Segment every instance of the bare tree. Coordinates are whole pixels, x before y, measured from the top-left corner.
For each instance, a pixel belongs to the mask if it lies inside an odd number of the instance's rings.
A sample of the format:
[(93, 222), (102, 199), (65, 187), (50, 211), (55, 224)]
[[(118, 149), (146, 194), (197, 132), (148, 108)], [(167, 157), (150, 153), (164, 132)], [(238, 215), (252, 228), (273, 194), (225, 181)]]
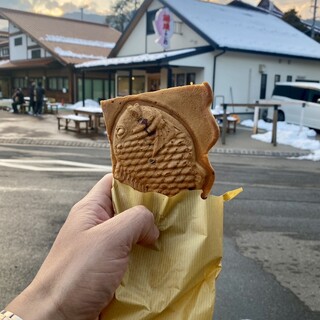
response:
[(110, 15), (106, 17), (106, 22), (109, 26), (113, 27), (121, 32), (123, 32), (126, 27), (139, 7), (143, 1), (141, 0), (134, 0), (136, 1), (128, 0), (117, 0), (113, 6), (111, 7), (113, 13)]

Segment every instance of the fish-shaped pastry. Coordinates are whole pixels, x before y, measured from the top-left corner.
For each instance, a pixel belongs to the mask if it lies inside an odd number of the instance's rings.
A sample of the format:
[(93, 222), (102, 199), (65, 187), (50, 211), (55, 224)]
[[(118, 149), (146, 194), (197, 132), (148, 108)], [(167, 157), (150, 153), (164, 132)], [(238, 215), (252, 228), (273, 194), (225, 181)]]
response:
[(178, 87), (123, 97), (102, 101), (102, 107), (111, 149), (114, 178), (123, 183), (129, 185), (140, 192), (157, 192), (171, 197), (183, 190), (203, 189), (202, 197), (205, 198), (209, 194), (214, 181), (214, 171), (208, 159), (208, 151), (216, 142), (219, 136), (219, 130), (215, 120), (209, 109), (212, 102), (212, 92), (210, 86), (206, 83), (202, 84)]

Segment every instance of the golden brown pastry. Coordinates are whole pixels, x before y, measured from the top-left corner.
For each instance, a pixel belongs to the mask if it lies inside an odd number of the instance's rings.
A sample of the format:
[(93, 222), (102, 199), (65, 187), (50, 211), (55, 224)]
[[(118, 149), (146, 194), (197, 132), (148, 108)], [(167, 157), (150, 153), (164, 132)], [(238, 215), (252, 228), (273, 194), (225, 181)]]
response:
[(208, 159), (208, 151), (216, 142), (219, 136), (219, 130), (215, 120), (210, 111), (210, 106), (212, 102), (212, 90), (207, 82), (200, 85), (191, 85), (166, 89), (102, 101), (102, 105), (111, 151), (114, 178), (125, 184), (129, 185), (138, 191), (145, 192), (154, 191), (171, 197), (183, 190), (203, 189), (202, 197), (205, 198), (209, 194), (214, 182), (214, 171)]

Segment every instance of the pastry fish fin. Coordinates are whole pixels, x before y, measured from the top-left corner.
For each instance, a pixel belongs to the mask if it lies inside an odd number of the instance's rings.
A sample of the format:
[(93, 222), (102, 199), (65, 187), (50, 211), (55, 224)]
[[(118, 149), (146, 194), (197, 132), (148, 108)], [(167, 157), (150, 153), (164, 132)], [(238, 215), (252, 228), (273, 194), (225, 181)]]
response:
[(173, 124), (162, 119), (156, 131), (156, 135), (154, 143), (153, 152), (153, 157), (156, 156), (163, 146), (171, 140), (176, 135), (175, 130), (175, 128)]

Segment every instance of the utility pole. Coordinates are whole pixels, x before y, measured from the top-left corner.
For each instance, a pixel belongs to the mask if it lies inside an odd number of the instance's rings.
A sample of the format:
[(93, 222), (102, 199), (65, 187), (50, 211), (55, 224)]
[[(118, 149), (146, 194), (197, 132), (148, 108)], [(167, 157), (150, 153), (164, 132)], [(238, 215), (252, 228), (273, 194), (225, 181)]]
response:
[(81, 15), (81, 21), (83, 21), (84, 16), (83, 12), (84, 14), (84, 9), (88, 7), (89, 6), (82, 6), (84, 7), (80, 7)]
[(315, 27), (316, 18), (317, 6), (317, 0), (314, 0), (314, 5), (312, 6), (313, 8), (313, 19), (311, 29), (311, 38), (314, 39), (315, 33), (315, 29), (314, 31)]

